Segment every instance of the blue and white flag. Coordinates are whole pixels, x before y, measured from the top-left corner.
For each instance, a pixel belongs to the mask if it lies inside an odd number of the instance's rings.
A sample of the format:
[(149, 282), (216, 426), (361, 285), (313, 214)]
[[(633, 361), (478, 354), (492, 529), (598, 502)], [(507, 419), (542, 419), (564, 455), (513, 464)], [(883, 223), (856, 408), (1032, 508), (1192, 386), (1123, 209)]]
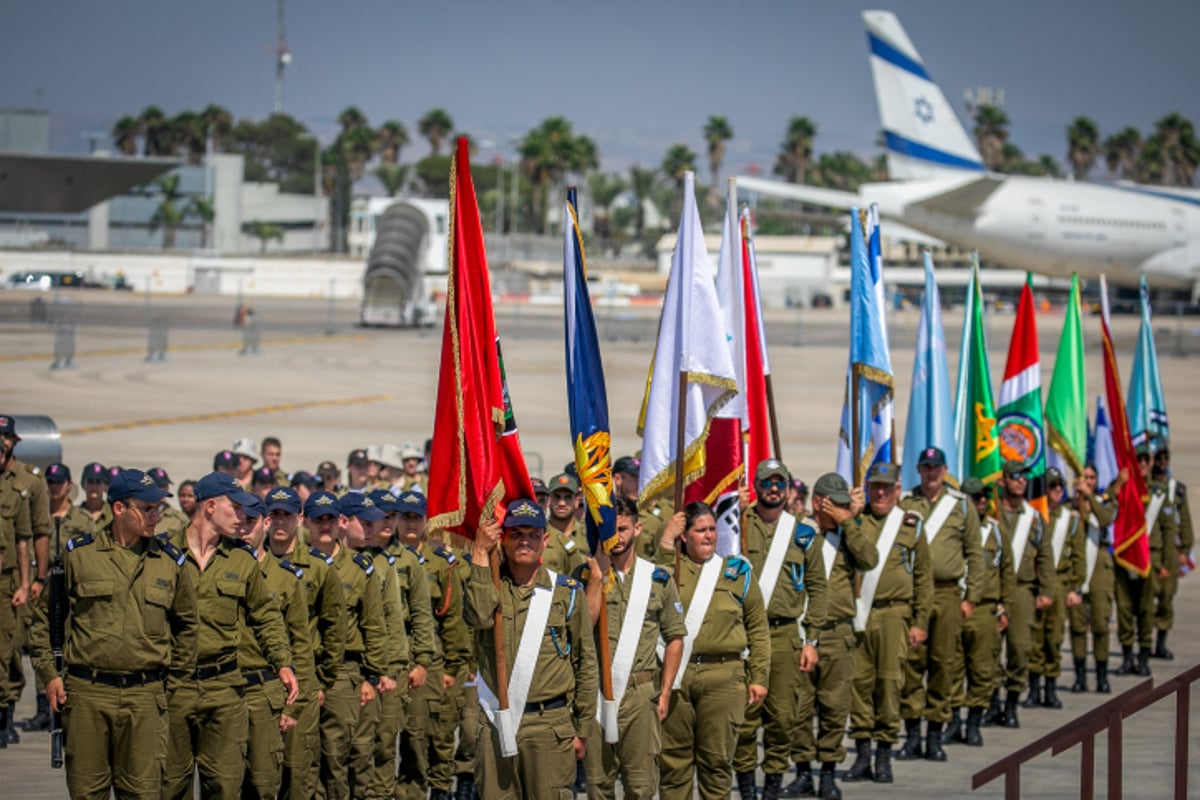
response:
[(586, 505), (585, 519), (590, 552), (595, 553), (600, 545), (609, 553), (616, 541), (616, 519), (612, 499), (613, 488), (610, 433), (606, 389), (595, 323), (587, 285), (585, 254), (577, 220), (576, 190), (571, 187), (564, 210), (564, 299), (567, 390), (570, 426), (575, 463)]
[[(867, 210), (851, 209), (851, 277), (850, 362), (846, 383), (846, 403), (843, 408), (837, 455), (837, 471), (853, 486), (874, 463), (891, 463), (894, 420), (894, 384), (886, 328), (883, 271), (877, 206), (873, 204)], [(852, 429), (856, 407), (859, 423), (857, 437)]]
[(915, 487), (920, 481), (917, 465), (921, 451), (928, 447), (938, 447), (945, 453), (947, 464), (958, 464), (958, 458), (954, 427), (954, 407), (950, 396), (945, 337), (940, 310), (940, 296), (934, 277), (933, 264), (929, 251), (924, 251), (925, 287), (918, 330), (904, 445), (904, 455), (901, 474), (902, 484), (905, 489)]
[(1097, 396), (1096, 417), (1092, 435), (1091, 452), (1091, 460), (1095, 466), (1097, 474), (1097, 490), (1103, 492), (1116, 478), (1119, 471), (1111, 425), (1103, 396)]
[(1137, 446), (1157, 438), (1164, 446), (1169, 440), (1169, 427), (1164, 395), (1160, 378), (1156, 348), (1151, 320), (1150, 300), (1146, 279), (1142, 274), (1140, 282), (1141, 319), (1127, 399), (1127, 410), (1133, 444)]

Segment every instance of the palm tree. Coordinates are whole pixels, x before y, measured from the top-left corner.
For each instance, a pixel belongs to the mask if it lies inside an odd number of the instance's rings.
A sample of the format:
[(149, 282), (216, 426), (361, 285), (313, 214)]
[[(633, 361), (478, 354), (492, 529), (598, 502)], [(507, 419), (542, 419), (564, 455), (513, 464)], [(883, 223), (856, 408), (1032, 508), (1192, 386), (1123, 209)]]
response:
[(1099, 142), (1099, 128), (1093, 120), (1085, 116), (1079, 116), (1074, 119), (1067, 128), (1068, 150), (1068, 160), (1071, 164), (1074, 178), (1081, 181), (1086, 179), (1095, 162), (1100, 147)]
[(1013, 143), (1005, 141), (1000, 150), (998, 171), (1012, 173), (1020, 171), (1021, 166), (1025, 161), (1024, 155), (1018, 146)]
[(212, 140), (213, 152), (223, 152), (222, 147), (223, 140), (227, 139), (232, 131), (233, 121), (231, 113), (222, 106), (210, 103), (200, 112), (200, 116), (206, 136)]
[(136, 156), (138, 147), (137, 138), (140, 134), (141, 128), (139, 121), (134, 117), (126, 115), (119, 118), (113, 126), (112, 133), (115, 147), (123, 156)]
[(377, 134), (381, 150), (380, 157), (383, 164), (393, 166), (399, 163), (401, 149), (409, 143), (409, 135), (406, 127), (400, 122), (396, 120), (388, 120), (379, 127)]
[(171, 140), (171, 132), (169, 123), (162, 109), (155, 105), (150, 105), (143, 110), (137, 119), (140, 130), (144, 137), (144, 155), (151, 156), (169, 156), (173, 154), (174, 144)]
[(694, 171), (698, 156), (684, 144), (675, 144), (667, 152), (662, 163), (662, 172), (673, 180), (675, 185), (675, 195), (672, 206), (672, 216), (677, 219), (680, 215), (682, 200), (682, 194), (685, 181), (684, 176), (687, 171)]
[(188, 207), (187, 213), (195, 216), (201, 221), (201, 232), (200, 249), (206, 249), (209, 227), (214, 219), (215, 211), (212, 199), (205, 197), (193, 197)]
[(588, 192), (593, 205), (595, 221), (594, 226), (597, 233), (607, 240), (612, 236), (613, 231), (610, 222), (609, 205), (627, 188), (624, 180), (620, 175), (613, 173), (594, 173), (588, 177)]
[(206, 152), (207, 142), (202, 118), (193, 112), (189, 111), (184, 111), (169, 120), (169, 126), (171, 131), (170, 138), (176, 151), (182, 147), (189, 164), (197, 164), (201, 163)]
[(258, 220), (254, 220), (245, 224), (244, 229), (252, 236), (260, 240), (260, 253), (265, 254), (269, 242), (273, 239), (282, 242), (284, 232), (281, 226), (271, 223)]
[(819, 186), (845, 191), (856, 191), (860, 185), (870, 181), (873, 176), (872, 167), (852, 153), (845, 151), (835, 151), (834, 153), (824, 154), (819, 159), (813, 172), (813, 183)]
[(537, 220), (536, 227), (539, 233), (545, 233), (547, 198), (551, 186), (558, 186), (570, 172), (581, 177), (599, 165), (598, 152), (594, 141), (585, 135), (576, 136), (569, 121), (559, 115), (546, 119), (537, 127), (527, 133), (518, 146), (522, 167), (533, 187), (535, 200), (534, 208)]
[(1197, 143), (1194, 128), (1191, 122), (1177, 113), (1171, 113), (1156, 122), (1156, 137), (1161, 138), (1161, 148), (1163, 156), (1163, 181), (1169, 184), (1191, 186), (1193, 182), (1200, 153), (1200, 147)]
[(1138, 155), (1142, 145), (1141, 133), (1135, 128), (1130, 126), (1117, 133), (1109, 136), (1105, 139), (1102, 146), (1105, 154), (1106, 166), (1110, 174), (1115, 177), (1119, 173), (1127, 179), (1134, 179)]
[(1037, 162), (1042, 174), (1053, 178), (1057, 178), (1061, 177), (1062, 171), (1060, 166), (1056, 159), (1050, 154), (1042, 154)]
[(800, 184), (806, 182), (807, 172), (813, 153), (813, 141), (817, 133), (817, 126), (807, 116), (791, 117), (784, 140), (781, 144), (774, 167), (774, 174), (784, 177), (787, 182)]
[(710, 116), (703, 129), (703, 134), (707, 145), (712, 187), (719, 192), (719, 181), (721, 168), (725, 154), (726, 144), (734, 135), (732, 127), (724, 116)]
[(183, 221), (186, 211), (180, 204), (182, 196), (179, 190), (180, 177), (178, 172), (172, 172), (156, 180), (156, 185), (162, 198), (159, 205), (151, 218), (151, 228), (156, 229), (161, 227), (163, 231), (163, 249), (170, 249), (174, 247), (176, 228)]
[(445, 137), (453, 130), (454, 126), (451, 116), (443, 108), (434, 108), (424, 115), (418, 122), (418, 132), (429, 141), (431, 147), (432, 155), (439, 155)]
[(345, 134), (354, 129), (368, 127), (368, 119), (362, 111), (355, 106), (348, 106), (338, 115), (337, 120), (341, 128), (341, 133)]
[(389, 197), (395, 197), (403, 186), (409, 175), (410, 167), (406, 165), (383, 163), (374, 170), (374, 174), (384, 186)]
[(650, 202), (653, 191), (658, 179), (658, 172), (653, 168), (644, 168), (634, 165), (629, 169), (629, 184), (635, 198), (635, 237), (640, 241), (642, 237), (645, 225), (645, 203)]
[(989, 170), (1000, 171), (1005, 162), (1003, 150), (1008, 134), (1009, 119), (1003, 110), (997, 106), (984, 104), (977, 107), (974, 116), (974, 133), (979, 150), (985, 165)]

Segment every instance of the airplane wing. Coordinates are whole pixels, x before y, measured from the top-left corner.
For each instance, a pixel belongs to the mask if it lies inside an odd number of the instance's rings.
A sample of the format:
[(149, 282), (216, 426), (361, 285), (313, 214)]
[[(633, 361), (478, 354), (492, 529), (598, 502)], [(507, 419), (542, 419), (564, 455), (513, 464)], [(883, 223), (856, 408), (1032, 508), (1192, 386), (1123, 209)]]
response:
[(980, 208), (987, 200), (1004, 182), (1002, 178), (991, 176), (984, 176), (972, 180), (958, 187), (909, 203), (908, 208), (917, 208), (960, 217), (973, 217), (977, 215)]
[(856, 193), (846, 192), (747, 176), (737, 176), (736, 181), (737, 188), (744, 191), (761, 193), (770, 196), (795, 200), (833, 209), (846, 209), (863, 204), (862, 198)]
[(1161, 251), (1147, 259), (1139, 266), (1139, 271), (1145, 273), (1151, 281), (1156, 280), (1177, 282), (1186, 280), (1190, 282), (1195, 281), (1194, 296), (1200, 289), (1200, 280), (1196, 280), (1200, 272), (1200, 240), (1193, 240), (1172, 248)]

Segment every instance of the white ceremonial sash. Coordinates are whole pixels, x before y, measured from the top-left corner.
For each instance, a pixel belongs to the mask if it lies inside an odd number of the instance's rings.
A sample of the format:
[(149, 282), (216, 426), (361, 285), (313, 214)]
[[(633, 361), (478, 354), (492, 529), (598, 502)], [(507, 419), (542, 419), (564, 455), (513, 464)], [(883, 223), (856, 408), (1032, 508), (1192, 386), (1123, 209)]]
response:
[(949, 516), (958, 500), (946, 491), (933, 509), (923, 528), (924, 534), (929, 545), (931, 545)]
[(549, 615), (558, 574), (548, 569), (550, 588), (535, 585), (524, 627), (516, 654), (508, 691), (509, 709), (499, 709), (497, 699), (485, 680), (478, 680), (477, 693), (481, 706), (498, 732), (502, 757), (513, 757), (517, 755), (516, 735), (520, 725)]
[(905, 512), (898, 507), (893, 507), (887, 518), (876, 545), (879, 556), (877, 566), (863, 574), (861, 585), (861, 596), (856, 599), (856, 611), (854, 619), (854, 627), (856, 631), (865, 631), (868, 618), (881, 575), (900, 528)]
[(841, 544), (842, 535), (839, 531), (835, 531), (823, 535), (822, 548), (822, 554), (824, 561), (824, 568), (826, 580), (828, 581)]
[(1012, 553), (1014, 569), (1014, 574), (1019, 571), (1034, 519), (1034, 515), (1038, 513), (1031, 505), (1025, 502), (1020, 515), (1018, 519), (1012, 542)]
[(655, 565), (637, 556), (632, 573), (629, 601), (619, 634), (616, 648), (611, 663), (613, 701), (606, 701), (601, 690), (598, 708), (606, 742), (615, 744), (618, 740), (618, 711), (630, 677), (644, 622), (652, 587), (652, 579)]
[(774, 589), (777, 583), (784, 558), (794, 532), (796, 522), (794, 517), (787, 512), (783, 512), (776, 524), (774, 533), (759, 581), (759, 585), (765, 607), (769, 608)]
[(1085, 580), (1081, 589), (1081, 594), (1088, 594), (1090, 590), (1090, 581), (1093, 575), (1101, 541), (1102, 531), (1097, 518), (1094, 514), (1089, 514), (1087, 525), (1085, 544), (1085, 557), (1086, 567)]
[(702, 625), (714, 592), (716, 583), (721, 571), (724, 560), (721, 556), (714, 555), (702, 567), (695, 591), (685, 617), (685, 623), (687, 634), (684, 640), (681, 666), (675, 677), (673, 688), (680, 689), (685, 671), (684, 666), (690, 661), (693, 645)]
[(1147, 537), (1153, 530), (1154, 526), (1167, 498), (1166, 494), (1160, 493), (1155, 493), (1152, 496), (1146, 512), (1146, 529)]
[(1060, 514), (1056, 521), (1051, 540), (1055, 569), (1057, 570), (1063, 552), (1071, 518), (1070, 512), (1064, 509)]

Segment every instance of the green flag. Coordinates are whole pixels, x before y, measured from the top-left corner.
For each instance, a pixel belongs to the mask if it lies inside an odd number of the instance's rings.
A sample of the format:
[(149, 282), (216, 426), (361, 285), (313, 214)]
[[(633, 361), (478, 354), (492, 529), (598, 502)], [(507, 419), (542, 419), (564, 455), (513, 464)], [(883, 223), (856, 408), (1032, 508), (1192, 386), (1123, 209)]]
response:
[(969, 477), (976, 477), (986, 484), (997, 480), (1000, 473), (996, 413), (989, 369), (986, 333), (983, 323), (983, 303), (978, 274), (978, 261), (975, 255), (966, 303), (958, 375), (955, 410), (955, 426), (959, 461), (957, 477), (961, 482)]
[(1087, 451), (1087, 418), (1084, 349), (1081, 322), (1079, 279), (1077, 273), (1072, 280), (1072, 287), (1045, 407), (1045, 422), (1049, 447), (1059, 454), (1077, 476), (1081, 474)]

